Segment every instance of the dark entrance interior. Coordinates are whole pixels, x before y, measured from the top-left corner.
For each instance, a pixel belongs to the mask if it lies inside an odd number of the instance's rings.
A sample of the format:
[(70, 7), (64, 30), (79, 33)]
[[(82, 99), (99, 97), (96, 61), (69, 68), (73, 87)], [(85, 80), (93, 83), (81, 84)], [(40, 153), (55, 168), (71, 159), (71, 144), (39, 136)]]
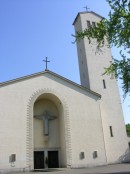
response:
[[(45, 156), (44, 151), (34, 151), (34, 169), (44, 169), (45, 167), (44, 162), (45, 164)], [(58, 151), (49, 151), (47, 152), (48, 158), (47, 157), (48, 161), (47, 164), (48, 162), (48, 168), (59, 168), (59, 164)]]
[(58, 151), (48, 151), (48, 168), (59, 168), (59, 162), (58, 155)]
[(34, 169), (43, 169), (44, 167), (44, 151), (34, 151)]

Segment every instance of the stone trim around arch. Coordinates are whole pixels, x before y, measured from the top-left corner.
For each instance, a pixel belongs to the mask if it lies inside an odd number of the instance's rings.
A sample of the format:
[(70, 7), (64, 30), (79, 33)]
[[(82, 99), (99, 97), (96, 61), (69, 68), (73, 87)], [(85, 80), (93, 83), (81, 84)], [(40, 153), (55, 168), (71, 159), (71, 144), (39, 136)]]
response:
[(30, 97), (28, 101), (27, 107), (27, 111), (26, 128), (26, 162), (27, 168), (28, 166), (31, 171), (33, 168), (33, 116), (32, 118), (33, 113), (33, 109), (34, 103), (39, 96), (46, 93), (50, 93), (54, 95), (59, 98), (59, 99), (63, 105), (64, 116), (65, 128), (65, 133), (66, 151), (67, 167), (71, 167), (72, 157), (71, 137), (70, 128), (69, 114), (69, 110), (67, 104), (67, 103), (62, 95), (56, 92), (55, 90), (51, 89), (40, 89), (36, 91), (30, 96)]

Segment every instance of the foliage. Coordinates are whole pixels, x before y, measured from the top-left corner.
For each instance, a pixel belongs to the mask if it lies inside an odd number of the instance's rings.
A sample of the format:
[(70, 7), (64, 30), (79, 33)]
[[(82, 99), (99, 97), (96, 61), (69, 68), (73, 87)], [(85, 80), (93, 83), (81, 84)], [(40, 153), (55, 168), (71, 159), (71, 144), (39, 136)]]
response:
[[(115, 46), (121, 49), (120, 52), (120, 61), (119, 58), (113, 58), (113, 62), (111, 64), (108, 68), (105, 68), (105, 73), (103, 74), (107, 74), (109, 75), (114, 73), (116, 78), (118, 78), (122, 79), (122, 86), (124, 93), (124, 97), (128, 94), (130, 93), (130, 57), (129, 59), (130, 51), (130, 4), (129, 0), (106, 0), (109, 4), (111, 8), (111, 9), (108, 15), (109, 20), (104, 18), (94, 27), (92, 27), (88, 29), (86, 29), (82, 32), (77, 32), (75, 37), (77, 41), (86, 37), (90, 40), (88, 41), (91, 42), (91, 39), (95, 38), (97, 41), (97, 47), (102, 47), (107, 43), (109, 47)], [(127, 53), (124, 56), (123, 52)], [(107, 42), (105, 40), (107, 39)]]
[(126, 131), (128, 136), (130, 136), (130, 124), (127, 124), (126, 127)]

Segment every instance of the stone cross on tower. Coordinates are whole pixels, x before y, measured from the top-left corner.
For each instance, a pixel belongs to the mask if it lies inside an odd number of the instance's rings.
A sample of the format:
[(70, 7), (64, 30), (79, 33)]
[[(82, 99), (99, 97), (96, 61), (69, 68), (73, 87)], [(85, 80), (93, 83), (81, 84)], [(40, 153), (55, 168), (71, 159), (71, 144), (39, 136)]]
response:
[(87, 7), (87, 5), (84, 7), (82, 7), (86, 9), (86, 11), (89, 11), (90, 8)]
[(48, 112), (49, 111), (45, 111), (42, 115), (34, 115), (34, 117), (38, 119), (43, 120), (44, 128), (44, 135), (47, 136), (49, 135), (49, 120), (53, 120), (57, 118), (57, 116), (50, 115)]

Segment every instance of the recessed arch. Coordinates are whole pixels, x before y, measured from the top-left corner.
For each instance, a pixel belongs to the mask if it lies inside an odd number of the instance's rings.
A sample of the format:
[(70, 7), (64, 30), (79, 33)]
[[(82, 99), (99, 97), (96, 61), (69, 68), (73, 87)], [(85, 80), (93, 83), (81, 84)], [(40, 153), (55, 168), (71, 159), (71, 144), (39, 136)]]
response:
[(69, 110), (66, 102), (63, 96), (55, 91), (51, 89), (40, 89), (36, 91), (30, 97), (28, 101), (27, 110), (26, 130), (27, 131), (26, 142), (26, 162), (28, 167), (29, 165), (32, 170), (34, 168), (33, 163), (34, 158), (33, 153), (34, 148), (33, 139), (33, 109), (35, 102), (42, 99), (46, 99), (49, 100), (55, 104), (58, 109), (60, 115), (62, 111), (62, 116), (64, 124), (64, 128), (65, 142), (64, 148), (66, 149), (64, 153), (63, 151), (63, 155), (66, 156), (66, 163), (64, 160), (63, 164), (64, 163), (66, 167), (71, 165), (71, 158), (72, 160), (71, 151), (71, 144), (70, 131), (69, 114)]

